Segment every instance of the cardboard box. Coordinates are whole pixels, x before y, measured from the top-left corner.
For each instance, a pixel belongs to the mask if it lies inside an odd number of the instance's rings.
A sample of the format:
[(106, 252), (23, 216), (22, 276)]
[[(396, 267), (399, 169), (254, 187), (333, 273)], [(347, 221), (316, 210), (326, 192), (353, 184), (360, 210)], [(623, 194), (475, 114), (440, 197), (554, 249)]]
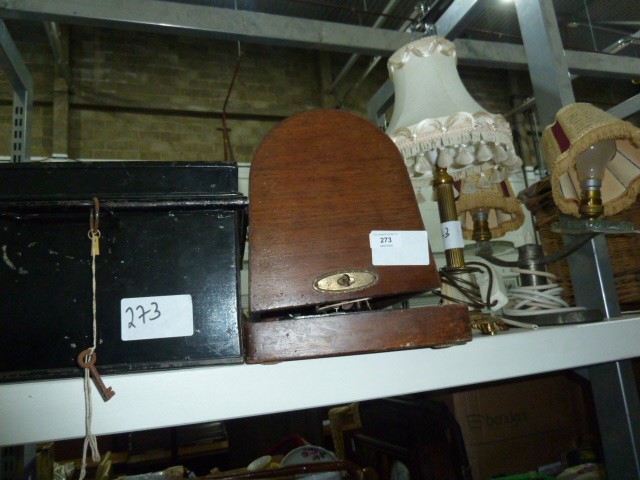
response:
[(566, 466), (565, 455), (576, 448), (589, 436), (582, 390), (580, 385), (560, 373), (544, 377), (514, 381), (462, 391), (452, 395), (453, 411), (461, 427), (474, 479), (483, 480), (499, 474), (514, 474), (537, 470), (541, 467), (556, 464), (558, 468)]

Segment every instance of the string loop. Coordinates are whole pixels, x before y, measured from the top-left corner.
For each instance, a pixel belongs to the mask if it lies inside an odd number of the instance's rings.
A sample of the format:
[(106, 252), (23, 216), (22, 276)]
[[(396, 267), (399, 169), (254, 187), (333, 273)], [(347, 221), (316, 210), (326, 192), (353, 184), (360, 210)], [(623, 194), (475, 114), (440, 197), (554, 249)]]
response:
[[(92, 410), (91, 387), (90, 372), (89, 368), (84, 368), (84, 387), (85, 409), (85, 437), (83, 445), (83, 449), (81, 470), (79, 476), (79, 480), (83, 480), (86, 476), (87, 456), (88, 447), (91, 447), (91, 457), (94, 462), (99, 462), (101, 458), (98, 448), (96, 436), (92, 433)], [(95, 258), (98, 253), (97, 249), (92, 247), (91, 253), (92, 287), (92, 325), (93, 341), (92, 345), (89, 349), (90, 353), (86, 355), (84, 360), (88, 364), (94, 351), (95, 351), (97, 342), (96, 273), (96, 263)], [(93, 199), (93, 207), (90, 212), (89, 227), (88, 236), (93, 245), (100, 237), (99, 224), (99, 201), (95, 196)]]

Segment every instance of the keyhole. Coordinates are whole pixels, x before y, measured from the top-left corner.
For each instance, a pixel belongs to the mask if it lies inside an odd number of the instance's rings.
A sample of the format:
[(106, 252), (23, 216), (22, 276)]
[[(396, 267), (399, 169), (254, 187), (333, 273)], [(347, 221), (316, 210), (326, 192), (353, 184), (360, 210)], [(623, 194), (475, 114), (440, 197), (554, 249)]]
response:
[(342, 286), (343, 287), (347, 287), (351, 285), (355, 282), (355, 279), (351, 276), (347, 274), (343, 274), (337, 281), (338, 285)]

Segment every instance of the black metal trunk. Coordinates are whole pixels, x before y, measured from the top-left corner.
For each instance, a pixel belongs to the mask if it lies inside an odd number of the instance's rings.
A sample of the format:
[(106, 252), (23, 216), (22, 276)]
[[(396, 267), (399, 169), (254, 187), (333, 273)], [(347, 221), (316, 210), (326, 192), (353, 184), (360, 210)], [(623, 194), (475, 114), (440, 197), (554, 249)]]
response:
[(125, 372), (242, 361), (242, 347), (240, 323), (239, 279), (246, 228), (246, 198), (238, 192), (236, 164), (208, 163), (105, 162), (92, 164), (66, 163), (0, 165), (0, 373), (0, 381), (8, 381), (81, 375), (75, 359), (81, 351), (92, 346), (92, 298), (91, 241), (88, 237), (90, 213), (96, 197), (99, 204), (100, 255), (96, 257), (97, 367), (101, 373)]

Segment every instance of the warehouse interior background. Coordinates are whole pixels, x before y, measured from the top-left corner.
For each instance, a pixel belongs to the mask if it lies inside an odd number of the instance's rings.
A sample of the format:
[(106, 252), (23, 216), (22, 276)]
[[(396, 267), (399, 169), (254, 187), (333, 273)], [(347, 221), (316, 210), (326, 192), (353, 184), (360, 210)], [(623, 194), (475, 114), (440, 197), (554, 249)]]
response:
[[(282, 120), (302, 111), (320, 108), (340, 108), (366, 118), (368, 103), (388, 78), (386, 60), (391, 51), (377, 60), (375, 54), (354, 54), (345, 46), (293, 46), (284, 31), (281, 38), (242, 38), (239, 42), (220, 34), (184, 34), (158, 28), (147, 29), (121, 21), (55, 20), (35, 13), (19, 19), (0, 8), (0, 13), (33, 79), (31, 154), (33, 160), (224, 161), (223, 115), (228, 119), (231, 159), (249, 168), (254, 152), (266, 134)], [(174, 1), (146, 0), (152, 4), (244, 11), (395, 31), (415, 29), (414, 38), (420, 38), (457, 0), (429, 0), (416, 4), (415, 0), (194, 0)], [(540, 135), (545, 125), (533, 125), (530, 117), (533, 92), (526, 65), (509, 66), (469, 47), (458, 61), (460, 75), (467, 90), (487, 111), (508, 115), (523, 162), (534, 171), (539, 167), (534, 138)], [(640, 2), (615, 0), (554, 0), (554, 4), (564, 49), (632, 59), (635, 72), (640, 61)], [(589, 397), (589, 387), (573, 373), (568, 381), (563, 375), (523, 380), (542, 383), (546, 396), (540, 402), (558, 410), (547, 423), (542, 414), (535, 434), (539, 444), (554, 435), (559, 445), (579, 431), (583, 445), (597, 444), (598, 430), (592, 405), (583, 406), (581, 399)], [(329, 440), (318, 426), (326, 416), (325, 409), (229, 421), (229, 445), (245, 444), (220, 464), (234, 468), (247, 464), (275, 441), (294, 431), (307, 431), (308, 440), (318, 444)], [(523, 45), (514, 3), (504, 0), (481, 0), (456, 37), (499, 52), (502, 46)], [(619, 71), (609, 72), (606, 64), (593, 65), (594, 75), (578, 75), (572, 82), (577, 102), (588, 102), (606, 110), (640, 94), (640, 78)], [(0, 159), (10, 161), (13, 89), (5, 75), (0, 77)], [(140, 452), (172, 443), (176, 434), (168, 429), (139, 437)], [(130, 449), (132, 434), (102, 439), (106, 448)], [(81, 443), (79, 439), (60, 448), (68, 458), (75, 458)], [(469, 450), (470, 455), (493, 457), (482, 445)], [(473, 388), (461, 390), (458, 402), (469, 401)], [(639, 126), (640, 113), (626, 119)], [(515, 388), (509, 391), (519, 401), (524, 401)], [(563, 394), (561, 398), (550, 393), (554, 388)], [(522, 382), (523, 393), (533, 391)]]
[[(59, 24), (63, 56), (53, 51), (45, 23), (31, 20), (7, 20), (8, 28), (34, 79), (34, 95), (32, 157), (43, 158), (66, 154), (70, 159), (169, 160), (222, 160), (224, 156), (222, 137), (222, 110), (238, 57), (237, 42), (197, 36), (138, 31), (134, 28), (114, 28)], [(260, 44), (247, 40), (240, 43), (243, 56), (228, 102), (227, 111), (234, 160), (248, 163), (261, 139), (280, 120), (307, 109), (337, 107), (365, 116), (367, 103), (388, 77), (384, 57), (361, 82), (362, 75), (369, 67), (372, 56), (361, 55), (332, 91), (333, 82), (351, 57), (348, 53)], [(601, 52), (636, 33), (640, 7), (635, 2), (573, 1), (554, 2), (565, 48), (591, 52)], [(467, 89), (487, 111), (504, 114), (532, 95), (527, 71), (498, 68), (480, 60), (472, 68), (461, 58), (459, 71)], [(237, 1), (237, 9), (357, 25), (372, 25), (386, 6), (386, 1), (349, 2), (335, 5), (327, 2), (291, 2)], [(521, 44), (514, 4), (500, 0), (485, 0), (479, 13), (458, 38), (493, 42), (495, 49), (502, 43)], [(635, 95), (640, 87), (633, 79), (581, 77), (573, 81), (577, 99), (607, 109)], [(400, 0), (378, 28), (399, 29), (415, 11), (415, 2)], [(13, 91), (5, 78), (0, 87), (2, 106), (1, 125), (9, 131)], [(433, 1), (425, 20), (433, 23), (451, 1)], [(630, 40), (615, 55), (636, 57), (640, 54), (640, 41)], [(0, 155), (10, 155), (10, 135), (0, 136)], [(233, 2), (183, 2), (222, 8), (234, 8)], [(524, 152), (525, 162), (533, 166), (536, 161)]]

